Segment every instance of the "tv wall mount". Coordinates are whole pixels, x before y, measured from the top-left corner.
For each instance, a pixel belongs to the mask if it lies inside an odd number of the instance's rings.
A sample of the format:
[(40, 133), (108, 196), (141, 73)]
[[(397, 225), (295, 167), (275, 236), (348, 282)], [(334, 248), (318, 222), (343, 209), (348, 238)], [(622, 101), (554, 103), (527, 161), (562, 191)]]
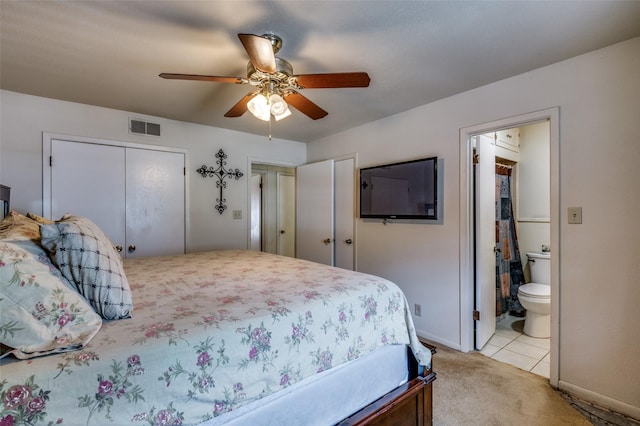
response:
[(227, 170), (225, 167), (227, 164), (227, 156), (221, 148), (215, 155), (217, 167), (202, 165), (199, 169), (195, 170), (204, 178), (209, 177), (217, 177), (216, 186), (219, 190), (219, 196), (216, 200), (215, 208), (221, 215), (227, 209), (226, 200), (223, 196), (223, 189), (226, 188), (227, 183), (224, 178), (226, 178), (238, 180), (245, 175), (238, 169), (231, 169)]

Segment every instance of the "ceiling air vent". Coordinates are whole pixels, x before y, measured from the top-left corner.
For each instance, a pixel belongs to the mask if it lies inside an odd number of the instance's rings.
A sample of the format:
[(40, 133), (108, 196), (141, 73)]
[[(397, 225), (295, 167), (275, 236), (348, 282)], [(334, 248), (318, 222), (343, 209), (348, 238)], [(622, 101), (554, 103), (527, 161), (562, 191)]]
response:
[(135, 134), (157, 136), (161, 136), (160, 128), (160, 124), (142, 121), (143, 120), (129, 119), (129, 133)]

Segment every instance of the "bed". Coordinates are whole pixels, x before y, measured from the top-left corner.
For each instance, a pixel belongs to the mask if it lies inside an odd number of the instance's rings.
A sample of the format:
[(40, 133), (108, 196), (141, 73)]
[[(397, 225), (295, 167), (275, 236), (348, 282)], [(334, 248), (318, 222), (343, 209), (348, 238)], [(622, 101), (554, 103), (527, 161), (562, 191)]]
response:
[[(378, 277), (281, 256), (245, 250), (227, 250), (140, 259), (109, 259), (109, 266), (83, 267), (82, 272), (96, 275), (101, 268), (128, 285), (120, 287), (112, 282), (103, 288), (93, 283), (85, 288), (70, 264), (66, 225), (94, 225), (86, 219), (71, 217), (52, 223), (34, 215), (30, 218), (11, 212), (12, 226), (0, 227), (0, 277), (2, 284), (0, 326), (3, 348), (0, 370), (0, 424), (58, 424), (111, 425), (134, 424), (190, 425), (431, 424), (432, 354), (417, 338), (404, 294), (394, 283)], [(108, 248), (91, 246), (86, 242), (107, 238), (91, 227), (78, 234), (83, 240), (80, 256), (104, 256)], [(49, 302), (14, 301), (27, 290), (50, 292)], [(45, 332), (28, 323), (34, 316), (47, 323)], [(21, 328), (35, 327), (35, 336), (21, 337)], [(27, 308), (12, 316), (8, 308), (20, 303)], [(33, 341), (50, 332), (47, 342)]]

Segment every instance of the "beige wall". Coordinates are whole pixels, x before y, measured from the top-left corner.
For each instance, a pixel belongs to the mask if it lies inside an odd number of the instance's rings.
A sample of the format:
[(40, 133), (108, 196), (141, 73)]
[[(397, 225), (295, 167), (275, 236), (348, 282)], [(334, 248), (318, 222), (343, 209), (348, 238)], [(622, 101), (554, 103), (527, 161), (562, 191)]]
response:
[[(559, 107), (559, 210), (559, 247), (552, 247), (560, 261), (559, 344), (558, 372), (560, 386), (583, 396), (640, 418), (640, 311), (637, 306), (640, 302), (640, 228), (637, 224), (637, 211), (640, 207), (640, 166), (640, 145), (637, 134), (640, 99), (640, 37), (622, 43), (451, 97), (311, 143), (308, 148), (308, 161), (315, 161), (357, 151), (360, 167), (433, 155), (441, 157), (444, 168), (443, 219), (441, 224), (381, 223), (359, 221), (356, 240), (358, 269), (391, 278), (402, 287), (411, 305), (416, 302), (422, 304), (422, 317), (413, 317), (419, 334), (453, 347), (462, 347), (461, 320), (467, 313), (460, 313), (461, 291), (468, 283), (460, 283), (460, 154), (459, 133), (462, 128), (554, 107)], [(583, 207), (583, 225), (567, 225), (567, 207)]]

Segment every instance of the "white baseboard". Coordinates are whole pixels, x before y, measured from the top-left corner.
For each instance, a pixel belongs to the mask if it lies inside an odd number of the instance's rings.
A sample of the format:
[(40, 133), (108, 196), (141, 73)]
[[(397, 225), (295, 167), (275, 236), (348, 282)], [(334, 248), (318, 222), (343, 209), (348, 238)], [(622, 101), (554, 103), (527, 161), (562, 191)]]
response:
[(431, 334), (420, 330), (415, 330), (418, 337), (428, 340), (432, 342), (441, 344), (455, 350), (461, 351), (461, 347), (460, 342), (452, 342), (445, 339), (440, 338)]
[(640, 419), (640, 407), (633, 406), (624, 402), (616, 400), (611, 398), (560, 380), (559, 383), (559, 389), (573, 396), (575, 396), (600, 407), (605, 408), (630, 417), (634, 419)]

